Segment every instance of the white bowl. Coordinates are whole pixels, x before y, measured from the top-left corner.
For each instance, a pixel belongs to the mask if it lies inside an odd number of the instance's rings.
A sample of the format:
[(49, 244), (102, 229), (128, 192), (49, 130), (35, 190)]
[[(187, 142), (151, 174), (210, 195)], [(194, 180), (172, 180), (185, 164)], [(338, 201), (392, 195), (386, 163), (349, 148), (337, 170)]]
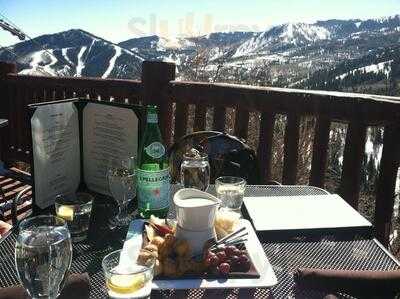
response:
[(176, 208), (176, 212), (177, 222), (180, 227), (186, 230), (197, 231), (197, 232), (201, 231), (208, 230), (214, 226), (215, 214), (220, 204), (220, 200), (211, 194), (195, 189), (187, 188), (186, 189), (182, 189), (175, 193), (173, 200)]

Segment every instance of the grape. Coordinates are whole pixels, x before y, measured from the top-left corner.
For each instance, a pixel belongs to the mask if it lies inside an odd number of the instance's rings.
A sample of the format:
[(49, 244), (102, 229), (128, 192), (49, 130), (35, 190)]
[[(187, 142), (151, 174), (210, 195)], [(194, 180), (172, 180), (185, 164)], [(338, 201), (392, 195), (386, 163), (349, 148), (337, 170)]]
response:
[(249, 257), (248, 259), (247, 255), (243, 255), (243, 254), (239, 256), (239, 259), (240, 263), (244, 263), (249, 262)]
[(210, 251), (207, 256), (208, 257), (212, 257), (217, 255), (214, 253), (214, 252)]
[(231, 246), (228, 246), (225, 248), (225, 252), (227, 256), (233, 256), (236, 249), (236, 247), (232, 245), (229, 245)]
[(209, 257), (210, 261), (210, 265), (214, 266), (218, 266), (220, 263), (220, 261), (217, 255), (213, 254), (215, 255), (213, 255)]
[(248, 272), (250, 269), (251, 265), (249, 261), (243, 261), (245, 262), (240, 262), (238, 266), (238, 270), (244, 272)]
[(239, 250), (239, 249), (235, 247), (235, 250), (233, 251), (233, 255), (240, 256), (241, 254), (241, 250)]
[(214, 253), (210, 250), (206, 250), (204, 253), (204, 257), (206, 258), (213, 254)]
[(238, 264), (240, 260), (238, 256), (234, 255), (235, 256), (231, 256), (230, 259), (233, 266), (236, 266)]
[(217, 256), (220, 262), (221, 263), (225, 261), (227, 257), (224, 251), (219, 251), (221, 252), (217, 252)]
[(230, 271), (230, 265), (227, 263), (221, 263), (218, 268), (220, 274), (221, 273), (223, 275), (228, 275)]
[(241, 250), (241, 254), (243, 255), (247, 255), (247, 251), (245, 250)]

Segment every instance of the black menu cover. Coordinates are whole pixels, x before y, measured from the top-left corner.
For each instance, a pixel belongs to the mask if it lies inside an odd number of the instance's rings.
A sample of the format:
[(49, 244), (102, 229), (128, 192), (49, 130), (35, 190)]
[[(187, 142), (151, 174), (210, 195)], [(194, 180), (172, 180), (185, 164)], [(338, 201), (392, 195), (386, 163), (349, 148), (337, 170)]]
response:
[(33, 167), (32, 171), (33, 180), (34, 208), (44, 209), (54, 204), (55, 197), (59, 194), (65, 194), (82, 190), (86, 190), (105, 195), (110, 195), (106, 175), (108, 162), (113, 159), (120, 159), (124, 157), (137, 156), (144, 112), (142, 106), (89, 100), (76, 98), (67, 100), (29, 105), (31, 120)]

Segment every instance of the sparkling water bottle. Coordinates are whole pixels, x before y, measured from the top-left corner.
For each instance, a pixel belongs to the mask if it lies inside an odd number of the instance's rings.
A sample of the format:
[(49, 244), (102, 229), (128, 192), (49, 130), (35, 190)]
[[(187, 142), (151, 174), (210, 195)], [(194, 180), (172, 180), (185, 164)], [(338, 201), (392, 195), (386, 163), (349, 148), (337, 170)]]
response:
[(147, 121), (139, 152), (139, 158), (137, 170), (137, 186), (138, 206), (140, 217), (149, 218), (151, 214), (164, 219), (169, 209), (170, 197), (170, 170), (167, 156), (159, 128), (158, 123), (157, 107), (153, 106), (147, 106)]

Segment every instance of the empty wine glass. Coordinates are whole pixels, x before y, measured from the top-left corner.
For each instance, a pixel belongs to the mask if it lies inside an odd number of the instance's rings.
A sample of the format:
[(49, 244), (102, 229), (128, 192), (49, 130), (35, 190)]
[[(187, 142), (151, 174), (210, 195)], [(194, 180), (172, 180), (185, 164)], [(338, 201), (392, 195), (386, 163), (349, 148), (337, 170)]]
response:
[(183, 161), (181, 165), (181, 175), (180, 173), (181, 180), (181, 184), (186, 188), (195, 188), (204, 191), (206, 191), (209, 186), (210, 180), (210, 167), (207, 154), (201, 153), (195, 149), (192, 149), (183, 155)]
[(128, 205), (131, 200), (136, 196), (136, 184), (135, 161), (134, 157), (130, 157), (125, 159), (120, 160), (116, 160), (110, 161), (110, 165), (107, 174), (107, 178), (110, 192), (118, 204), (119, 211), (114, 220), (110, 220), (112, 225), (121, 226), (128, 226), (133, 217), (128, 212)]
[(38, 298), (47, 298), (52, 299), (58, 296), (64, 284), (72, 259), (72, 246), (70, 234), (68, 230), (66, 222), (61, 218), (53, 216), (40, 216), (27, 219), (21, 222), (15, 248), (15, 261), (17, 273), (20, 281), (29, 294), (33, 299)]

